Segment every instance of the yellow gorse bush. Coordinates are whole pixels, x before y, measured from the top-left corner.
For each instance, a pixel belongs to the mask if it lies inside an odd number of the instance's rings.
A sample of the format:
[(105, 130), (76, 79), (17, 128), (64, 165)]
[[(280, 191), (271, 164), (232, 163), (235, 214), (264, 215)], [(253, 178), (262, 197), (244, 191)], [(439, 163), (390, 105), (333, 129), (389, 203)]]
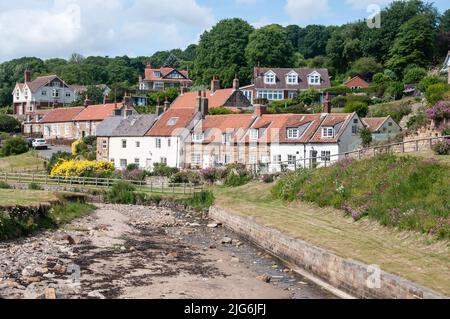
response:
[(77, 149), (78, 145), (82, 143), (83, 142), (82, 139), (80, 139), (78, 140), (73, 143), (72, 143), (71, 147), (72, 153), (75, 157), (77, 154)]
[(97, 176), (99, 177), (107, 175), (114, 171), (114, 166), (112, 163), (104, 161), (73, 160), (67, 161), (68, 160), (63, 160), (56, 164), (50, 173), (51, 177), (56, 177), (58, 176), (67, 178), (74, 177), (92, 177)]

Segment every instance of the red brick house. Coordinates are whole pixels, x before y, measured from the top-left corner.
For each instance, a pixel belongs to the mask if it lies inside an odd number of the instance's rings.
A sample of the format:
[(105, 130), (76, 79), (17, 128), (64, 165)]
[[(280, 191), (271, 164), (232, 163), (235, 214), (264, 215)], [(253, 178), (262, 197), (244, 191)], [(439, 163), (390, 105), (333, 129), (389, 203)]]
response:
[(358, 76), (356, 76), (351, 79), (345, 82), (344, 85), (349, 88), (353, 90), (358, 89), (364, 88), (368, 88), (369, 87), (369, 83), (360, 77)]
[(187, 88), (192, 86), (193, 81), (189, 79), (189, 75), (188, 71), (184, 70), (179, 70), (172, 68), (154, 68), (148, 63), (144, 72), (144, 76), (139, 76), (139, 91), (163, 91), (169, 88), (175, 87), (180, 88), (178, 87)]

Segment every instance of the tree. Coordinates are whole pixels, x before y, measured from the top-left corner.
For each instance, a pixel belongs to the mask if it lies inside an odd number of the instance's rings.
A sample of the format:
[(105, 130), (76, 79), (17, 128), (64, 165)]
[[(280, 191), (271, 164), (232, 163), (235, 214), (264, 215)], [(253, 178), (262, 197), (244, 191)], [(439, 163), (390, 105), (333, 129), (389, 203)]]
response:
[(298, 25), (290, 25), (286, 27), (286, 30), (288, 37), (292, 44), (295, 50), (298, 50), (299, 48), (300, 32), (301, 34), (302, 30)]
[(373, 140), (371, 131), (367, 128), (364, 128), (360, 130), (360, 136), (362, 140), (362, 145), (365, 147), (369, 147)]
[(408, 68), (405, 72), (405, 77), (404, 75), (403, 83), (407, 84), (418, 83), (427, 75), (427, 73), (425, 69), (418, 67), (411, 67), (413, 68)]
[(438, 53), (440, 57), (441, 57), (447, 54), (448, 50), (450, 47), (450, 9), (447, 9), (442, 15), (439, 19), (440, 23), (439, 24), (438, 45), (439, 50)]
[(7, 140), (4, 142), (0, 151), (0, 155), (2, 156), (6, 156), (17, 155), (22, 154), (28, 151), (28, 145), (26, 141), (19, 137), (15, 137)]
[(440, 75), (433, 74), (435, 75), (425, 76), (419, 83), (418, 88), (420, 91), (425, 93), (430, 86), (434, 84), (442, 83), (446, 83), (445, 79), (439, 76)]
[(237, 74), (243, 84), (250, 83), (251, 75), (251, 66), (248, 65), (243, 53), (249, 41), (249, 37), (254, 29), (245, 20), (234, 18), (236, 19), (226, 19), (219, 22), (209, 31), (203, 33), (196, 51), (197, 56), (194, 64), (193, 75), (197, 84), (209, 84), (213, 76), (216, 75), (220, 78), (224, 87), (228, 87), (232, 85), (233, 79)]
[(16, 132), (18, 131), (20, 127), (20, 123), (14, 118), (10, 116), (2, 114), (0, 114), (0, 132), (4, 132), (11, 133)]
[(360, 41), (361, 23), (357, 23), (353, 24), (347, 24), (335, 30), (327, 44), (326, 50), (327, 56), (330, 60), (332, 66), (336, 68), (337, 70), (342, 72), (346, 70), (349, 64), (362, 56)]
[(444, 100), (444, 97), (448, 97), (450, 92), (450, 85), (446, 83), (439, 83), (431, 85), (430, 85), (426, 91), (425, 95), (427, 100), (430, 104), (435, 104), (440, 101)]
[(77, 64), (81, 64), (85, 58), (84, 57), (84, 56), (78, 53), (73, 53), (70, 58), (69, 61), (71, 63)]
[(313, 89), (309, 89), (300, 93), (297, 97), (296, 100), (297, 103), (302, 103), (306, 105), (311, 105), (319, 100), (319, 92)]
[(398, 73), (402, 73), (400, 72), (409, 65), (413, 64), (424, 67), (428, 66), (434, 55), (436, 46), (434, 41), (436, 34), (431, 17), (428, 15), (423, 14), (414, 17), (402, 25), (390, 52), (390, 58), (387, 63), (387, 66)]
[(169, 56), (164, 63), (163, 67), (177, 68), (181, 65), (180, 64), (177, 57), (173, 54), (170, 54)]
[(275, 24), (272, 24), (256, 30), (250, 35), (250, 39), (247, 47), (245, 53), (247, 59), (248, 65), (253, 66), (260, 64), (261, 66), (274, 67), (288, 67), (292, 66), (294, 58), (294, 49), (285, 29), (279, 25)]
[(352, 65), (351, 70), (351, 75), (353, 76), (358, 75), (364, 79), (371, 81), (374, 74), (381, 72), (383, 69), (382, 65), (377, 62), (374, 57), (362, 57), (354, 62)]
[(313, 58), (317, 56), (326, 54), (326, 48), (328, 40), (331, 38), (331, 35), (335, 28), (336, 27), (328, 27), (321, 25), (308, 25), (303, 29), (299, 30), (298, 47), (299, 52), (307, 58)]
[(385, 97), (392, 98), (392, 99), (397, 100), (401, 99), (403, 97), (404, 85), (400, 82), (395, 81), (390, 83), (385, 92)]
[(79, 96), (77, 100), (72, 104), (75, 106), (79, 106), (84, 104), (84, 101), (86, 97), (88, 97), (90, 101), (91, 100), (93, 104), (102, 104), (104, 100), (104, 89), (98, 86), (87, 86), (87, 91)]

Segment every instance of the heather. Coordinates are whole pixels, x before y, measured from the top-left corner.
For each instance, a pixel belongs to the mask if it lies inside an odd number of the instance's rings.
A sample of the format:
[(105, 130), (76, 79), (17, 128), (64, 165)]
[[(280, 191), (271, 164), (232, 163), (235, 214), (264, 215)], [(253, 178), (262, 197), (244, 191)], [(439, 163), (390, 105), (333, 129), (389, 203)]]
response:
[(391, 155), (382, 155), (375, 158), (361, 161), (345, 160), (331, 167), (314, 170), (300, 170), (290, 174), (278, 181), (271, 192), (275, 197), (292, 201), (296, 199), (315, 203), (322, 207), (331, 206), (341, 209), (356, 221), (365, 218), (371, 218), (386, 226), (396, 227), (403, 230), (413, 230), (434, 235), (439, 238), (450, 238), (450, 204), (448, 195), (450, 188), (450, 166), (434, 160), (426, 160), (410, 156), (402, 157)]

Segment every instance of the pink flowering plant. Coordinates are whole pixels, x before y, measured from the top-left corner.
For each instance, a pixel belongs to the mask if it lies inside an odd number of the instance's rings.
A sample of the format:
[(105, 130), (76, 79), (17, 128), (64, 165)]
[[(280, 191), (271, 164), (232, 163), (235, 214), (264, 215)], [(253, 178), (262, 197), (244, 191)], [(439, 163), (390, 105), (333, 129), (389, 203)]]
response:
[(443, 122), (447, 122), (447, 121), (450, 117), (450, 103), (445, 101), (440, 101), (431, 108), (426, 111), (426, 114), (428, 118), (432, 120), (437, 124), (439, 124)]

